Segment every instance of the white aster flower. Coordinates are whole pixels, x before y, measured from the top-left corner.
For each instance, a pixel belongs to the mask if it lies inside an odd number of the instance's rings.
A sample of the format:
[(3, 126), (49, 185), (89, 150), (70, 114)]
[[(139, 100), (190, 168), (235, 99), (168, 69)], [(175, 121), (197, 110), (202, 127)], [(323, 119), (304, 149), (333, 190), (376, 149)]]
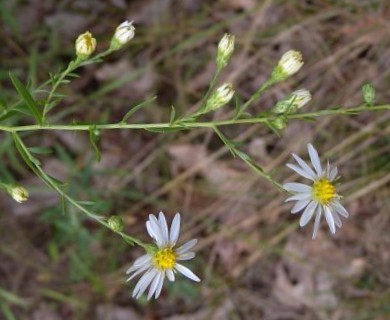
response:
[(294, 194), (285, 201), (297, 201), (291, 211), (294, 214), (300, 211), (304, 210), (300, 220), (300, 227), (305, 226), (314, 215), (315, 218), (313, 233), (313, 240), (317, 234), (322, 214), (324, 214), (330, 230), (333, 235), (336, 231), (336, 226), (341, 228), (342, 224), (339, 215), (347, 218), (349, 215), (346, 209), (341, 205), (340, 200), (341, 196), (338, 195), (334, 183), (338, 172), (336, 167), (331, 168), (328, 161), (325, 171), (322, 168), (321, 163), (316, 149), (310, 144), (308, 144), (308, 151), (312, 165), (314, 170), (304, 161), (298, 156), (293, 153), (293, 157), (297, 161), (298, 165), (292, 164), (287, 164), (288, 167), (304, 177), (312, 181), (312, 186), (299, 183), (285, 183), (282, 188)]
[(133, 21), (125, 21), (122, 23), (117, 27), (113, 37), (111, 41), (111, 49), (113, 50), (117, 50), (121, 48), (134, 38), (135, 32), (135, 28), (133, 25)]
[(136, 260), (131, 268), (127, 269), (127, 274), (133, 274), (126, 280), (129, 281), (139, 274), (144, 273), (135, 286), (132, 296), (137, 299), (144, 293), (148, 286), (150, 286), (147, 298), (148, 300), (154, 296), (156, 300), (161, 292), (165, 276), (171, 281), (175, 281), (175, 273), (178, 271), (193, 281), (199, 282), (200, 280), (191, 270), (177, 262), (191, 259), (195, 257), (195, 253), (189, 250), (197, 244), (197, 239), (193, 239), (176, 249), (174, 248), (179, 237), (180, 225), (180, 213), (176, 214), (172, 222), (170, 230), (169, 231), (164, 214), (160, 212), (158, 218), (150, 213), (149, 219), (146, 223), (146, 227), (149, 234), (156, 243), (157, 248), (154, 252), (145, 254)]

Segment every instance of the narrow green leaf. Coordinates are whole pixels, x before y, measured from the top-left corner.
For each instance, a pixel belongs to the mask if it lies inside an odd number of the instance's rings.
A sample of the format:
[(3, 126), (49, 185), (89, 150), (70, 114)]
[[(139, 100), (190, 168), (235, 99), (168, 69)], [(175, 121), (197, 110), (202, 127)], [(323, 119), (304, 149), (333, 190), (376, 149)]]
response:
[(79, 204), (85, 206), (91, 206), (96, 205), (96, 202), (92, 201), (80, 201), (82, 200), (76, 202)]
[(267, 120), (266, 122), (265, 120), (265, 124), (279, 137), (280, 137), (280, 133), (279, 131), (272, 122)]
[(176, 111), (173, 105), (171, 107), (170, 121), (169, 123), (171, 127), (174, 123), (176, 119)]
[(28, 305), (28, 301), (22, 298), (21, 298), (13, 293), (4, 289), (0, 288), (0, 296), (2, 300), (19, 306), (24, 307)]
[(89, 128), (89, 135), (91, 144), (95, 152), (96, 161), (100, 163), (101, 157), (100, 151), (97, 145), (97, 143), (99, 139), (99, 132), (95, 125), (94, 125)]
[(237, 150), (235, 147), (233, 142), (226, 137), (225, 136), (217, 127), (214, 127), (214, 131), (216, 132), (218, 136), (221, 140), (226, 146), (234, 157), (238, 154), (236, 152)]
[(12, 82), (15, 88), (19, 94), (23, 99), (25, 101), (28, 108), (31, 113), (36, 119), (41, 126), (43, 122), (43, 118), (41, 113), (36, 102), (27, 89), (21, 82), (14, 74), (10, 72), (9, 75)]
[(241, 108), (240, 102), (238, 96), (239, 95), (235, 95), (235, 112), (234, 119), (238, 118), (240, 114)]
[(6, 320), (16, 320), (16, 318), (9, 307), (5, 302), (1, 301), (0, 303), (0, 307), (3, 312), (3, 313), (6, 318)]
[(0, 108), (4, 110), (7, 110), (8, 108), (8, 106), (6, 100), (4, 98), (0, 97)]
[(48, 180), (50, 180), (50, 181), (54, 186), (55, 184), (58, 188), (62, 188), (65, 187), (67, 183), (64, 182), (48, 174), (46, 174)]
[(53, 150), (51, 148), (45, 147), (29, 147), (28, 149), (31, 153), (38, 154), (49, 154), (53, 153)]
[(155, 96), (149, 99), (144, 101), (130, 109), (125, 115), (122, 119), (121, 122), (123, 123), (127, 121), (131, 116), (141, 109), (150, 105), (151, 103), (152, 102), (158, 98)]

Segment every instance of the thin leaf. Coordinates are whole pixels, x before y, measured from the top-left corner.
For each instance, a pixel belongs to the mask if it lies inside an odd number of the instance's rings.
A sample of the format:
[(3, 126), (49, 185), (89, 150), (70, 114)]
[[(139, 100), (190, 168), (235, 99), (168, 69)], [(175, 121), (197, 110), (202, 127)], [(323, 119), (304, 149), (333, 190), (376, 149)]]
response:
[(171, 107), (170, 122), (169, 121), (170, 126), (172, 126), (176, 120), (176, 111), (173, 105)]
[(101, 157), (100, 151), (97, 145), (97, 143), (99, 139), (99, 132), (96, 127), (96, 125), (94, 125), (89, 128), (89, 135), (91, 144), (95, 152), (96, 161), (100, 163)]
[(3, 312), (3, 313), (6, 318), (6, 320), (16, 320), (16, 318), (7, 304), (2, 301), (0, 301), (0, 307)]
[(53, 150), (51, 148), (45, 147), (29, 147), (28, 149), (31, 153), (38, 154), (49, 154), (53, 153)]
[(279, 131), (272, 122), (267, 120), (266, 122), (265, 120), (265, 124), (279, 137), (280, 137), (280, 133)]
[(31, 113), (36, 119), (41, 126), (43, 122), (43, 118), (41, 113), (36, 102), (27, 89), (21, 82), (14, 74), (10, 72), (9, 75), (12, 82), (15, 88), (26, 103), (27, 107), (28, 107)]
[(80, 201), (82, 200), (76, 202), (79, 204), (85, 206), (92, 206), (96, 205), (96, 202), (92, 201)]
[(127, 121), (131, 116), (141, 109), (150, 105), (150, 103), (154, 101), (157, 97), (155, 96), (151, 98), (145, 101), (144, 101), (130, 109), (125, 115), (120, 122), (123, 123)]
[(0, 288), (0, 296), (2, 300), (19, 306), (24, 307), (28, 305), (28, 301), (15, 295), (15, 294), (9, 291)]

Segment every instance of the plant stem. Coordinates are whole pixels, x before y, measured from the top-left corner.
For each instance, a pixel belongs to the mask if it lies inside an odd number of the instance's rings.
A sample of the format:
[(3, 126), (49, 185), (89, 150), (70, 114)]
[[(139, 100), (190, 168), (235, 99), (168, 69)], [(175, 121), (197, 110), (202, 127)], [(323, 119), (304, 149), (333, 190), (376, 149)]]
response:
[(144, 243), (138, 239), (123, 233), (124, 232), (117, 232), (110, 228), (107, 222), (105, 217), (96, 214), (90, 211), (63, 191), (55, 181), (49, 176), (45, 173), (34, 157), (30, 152), (21, 139), (18, 134), (14, 132), (12, 135), (18, 151), (26, 163), (39, 178), (51, 188), (58, 192), (63, 200), (66, 200), (90, 218), (96, 221), (100, 224), (111, 230), (119, 235), (129, 243), (132, 244), (136, 244), (142, 247), (147, 251), (150, 251), (150, 246)]
[[(253, 118), (243, 119), (234, 119), (218, 121), (202, 122), (178, 122), (171, 125), (169, 122), (163, 123), (127, 124), (123, 123), (105, 124), (96, 124), (96, 129), (101, 130), (126, 129), (180, 129), (203, 128), (212, 128), (222, 126), (245, 124), (251, 124), (264, 123), (277, 117), (277, 115), (268, 115)], [(390, 110), (390, 105), (380, 105), (369, 107), (365, 106), (345, 109), (329, 109), (313, 112), (297, 114), (286, 115), (287, 119), (292, 119), (315, 118), (325, 116), (341, 114), (351, 115), (371, 111)], [(89, 131), (92, 124), (74, 125), (65, 125), (33, 125), (15, 126), (13, 127), (0, 125), (0, 130), (8, 132), (37, 131), (37, 130), (82, 131)]]

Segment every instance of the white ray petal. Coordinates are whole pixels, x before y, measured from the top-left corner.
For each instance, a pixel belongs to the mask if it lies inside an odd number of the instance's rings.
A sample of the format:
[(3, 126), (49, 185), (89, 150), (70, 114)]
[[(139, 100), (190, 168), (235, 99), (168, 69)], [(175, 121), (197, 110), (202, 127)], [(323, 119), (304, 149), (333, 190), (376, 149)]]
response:
[(328, 206), (325, 206), (324, 209), (325, 213), (325, 217), (327, 222), (329, 226), (329, 228), (332, 234), (335, 234), (336, 231), (334, 219), (332, 214)]
[(146, 223), (146, 227), (147, 231), (152, 239), (156, 241), (157, 237), (157, 234), (156, 234), (154, 229), (152, 227), (150, 221), (147, 221)]
[(180, 224), (181, 218), (180, 213), (176, 213), (176, 214), (172, 222), (170, 230), (170, 241), (171, 245), (175, 245), (178, 239), (180, 230)]
[(313, 180), (316, 178), (316, 174), (315, 173), (304, 160), (297, 155), (293, 153), (292, 154), (292, 155), (294, 158), (302, 168), (304, 170), (312, 177), (312, 181)]
[(171, 269), (167, 269), (166, 272), (168, 278), (171, 282), (175, 281), (175, 277), (174, 273)]
[(313, 181), (315, 180), (315, 176), (314, 178), (309, 172), (307, 172), (300, 167), (296, 165), (288, 163), (288, 164), (285, 165), (300, 175), (304, 177)]
[(183, 254), (177, 256), (177, 260), (179, 261), (190, 260), (194, 258), (195, 257), (195, 253), (193, 252), (187, 252)]
[(138, 267), (144, 265), (142, 264), (149, 263), (151, 261), (152, 257), (150, 254), (145, 254), (138, 258), (137, 258), (133, 264), (133, 267), (129, 268), (127, 272), (126, 273), (132, 272), (130, 271), (128, 271), (134, 267)]
[(157, 272), (155, 269), (151, 269), (142, 276), (136, 285), (133, 292), (132, 296), (136, 298), (137, 299), (143, 294), (147, 287), (151, 282), (155, 276), (156, 276)]
[(320, 159), (317, 151), (313, 146), (313, 145), (309, 143), (308, 146), (308, 150), (309, 156), (311, 160), (313, 166), (316, 171), (317, 175), (320, 176), (322, 175), (322, 169)]
[(164, 281), (165, 275), (163, 272), (161, 279), (160, 277), (159, 282), (157, 285), (155, 293), (155, 299), (156, 299), (160, 296), (162, 289)]
[(318, 203), (314, 201), (312, 201), (306, 208), (303, 213), (300, 219), (300, 226), (302, 227), (306, 225), (310, 220), (315, 212), (318, 205)]
[(311, 193), (312, 188), (310, 186), (300, 183), (296, 183), (293, 182), (289, 183), (285, 183), (283, 186), (283, 188), (287, 191), (291, 192), (304, 193)]
[(310, 193), (301, 193), (297, 194), (286, 199), (285, 202), (294, 201), (298, 201), (308, 199), (312, 196), (311, 195)]
[(320, 205), (317, 207), (315, 221), (314, 223), (312, 239), (315, 239), (317, 235), (320, 223), (322, 212), (322, 206)]
[(148, 269), (152, 267), (151, 265), (145, 265), (141, 267), (137, 270), (133, 270), (135, 271), (126, 281), (126, 282), (131, 280), (135, 277), (141, 273), (146, 271)]
[(331, 211), (335, 224), (338, 228), (341, 228), (342, 227), (342, 223), (340, 218), (337, 212), (335, 212)]
[(337, 167), (333, 167), (335, 168), (332, 168), (329, 175), (329, 179), (330, 181), (334, 181), (337, 176), (338, 172), (338, 171)]
[(175, 251), (177, 255), (180, 255), (186, 252), (192, 248), (197, 244), (198, 240), (197, 239), (193, 239), (187, 242), (183, 245), (177, 249)]
[(201, 282), (200, 281), (199, 277), (194, 274), (191, 270), (184, 266), (180, 264), (176, 263), (175, 265), (175, 269), (181, 273), (188, 278), (194, 281), (199, 282)]
[(308, 205), (311, 200), (310, 198), (308, 199), (306, 199), (298, 201), (297, 202), (293, 207), (290, 212), (294, 214), (300, 211)]
[(349, 217), (349, 213), (348, 212), (343, 205), (342, 205), (337, 201), (333, 203), (333, 207), (335, 208), (336, 212), (337, 212), (344, 217), (347, 218)]
[(148, 293), (147, 300), (151, 300), (149, 299), (155, 294), (156, 290), (161, 278), (163, 277), (163, 271), (159, 271), (155, 277), (154, 278), (152, 282)]
[(149, 216), (149, 220), (150, 226), (152, 230), (156, 237), (155, 240), (158, 246), (158, 247), (162, 247), (164, 244), (163, 237), (161, 229), (159, 222), (155, 216), (151, 214)]
[(163, 245), (168, 245), (169, 243), (168, 228), (164, 213), (160, 211), (158, 220), (159, 222), (161, 232), (163, 241)]

